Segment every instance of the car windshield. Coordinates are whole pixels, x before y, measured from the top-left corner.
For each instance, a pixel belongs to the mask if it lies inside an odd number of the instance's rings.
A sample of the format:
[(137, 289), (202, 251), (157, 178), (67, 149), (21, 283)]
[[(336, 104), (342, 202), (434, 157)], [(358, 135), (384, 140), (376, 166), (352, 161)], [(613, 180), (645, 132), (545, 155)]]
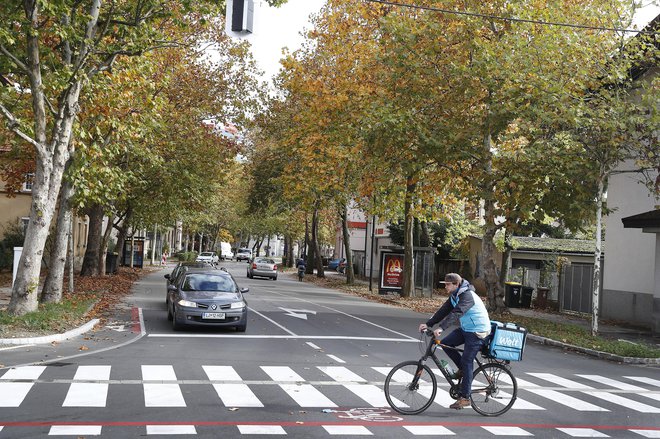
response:
[(235, 291), (234, 284), (230, 277), (210, 274), (196, 273), (194, 274), (190, 274), (186, 276), (182, 289), (185, 291), (216, 291), (231, 292)]
[(204, 252), (200, 253), (200, 256), (211, 256), (214, 254), (211, 252)]
[(275, 263), (273, 259), (263, 258), (258, 258), (254, 261), (258, 263), (273, 264)]

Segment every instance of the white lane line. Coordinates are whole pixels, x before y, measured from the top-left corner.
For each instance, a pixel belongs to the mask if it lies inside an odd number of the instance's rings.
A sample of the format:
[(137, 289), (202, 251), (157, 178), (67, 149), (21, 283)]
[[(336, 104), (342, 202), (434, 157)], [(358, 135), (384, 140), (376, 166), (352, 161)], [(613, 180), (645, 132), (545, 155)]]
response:
[(624, 390), (634, 391), (638, 395), (652, 399), (656, 401), (660, 401), (660, 394), (654, 393), (648, 393), (648, 390), (644, 388), (619, 381), (598, 375), (588, 375), (578, 374), (577, 376), (592, 380), (604, 385), (619, 389)]
[(334, 356), (336, 355), (327, 354), (328, 357), (333, 360), (337, 362), (343, 364), (347, 362), (343, 360), (338, 357)]
[(322, 350), (322, 349), (313, 343), (311, 342), (306, 342), (306, 344), (316, 350)]
[(573, 437), (587, 437), (591, 438), (602, 437), (610, 437), (605, 434), (589, 428), (557, 428), (557, 430), (561, 431)]
[(610, 403), (622, 406), (639, 412), (648, 413), (660, 413), (660, 408), (655, 407), (632, 400), (610, 392), (603, 391), (599, 391), (591, 387), (569, 379), (563, 378), (553, 374), (545, 373), (529, 373), (529, 375), (552, 382), (561, 386), (579, 390), (586, 394), (602, 399)]
[(190, 435), (197, 435), (196, 429), (194, 425), (146, 425), (146, 431), (147, 435), (181, 435), (185, 434)]
[[(320, 370), (337, 382), (345, 383), (343, 386), (357, 396), (369, 404), (374, 407), (389, 407), (388, 403), (381, 388), (371, 384), (365, 384), (367, 381), (343, 366), (318, 366), (319, 371)], [(398, 405), (405, 406), (403, 402), (396, 400)], [(348, 384), (349, 382), (358, 384)]]
[(519, 391), (523, 386), (525, 390), (560, 404), (579, 411), (597, 411), (608, 412), (609, 410), (568, 395), (552, 390), (543, 389), (539, 386), (535, 384), (519, 378), (515, 378), (519, 386)]
[(240, 433), (244, 435), (286, 435), (285, 430), (281, 426), (275, 425), (236, 425)]
[(1, 382), (4, 380), (34, 380), (38, 379), (47, 366), (25, 366), (8, 370), (0, 379), (0, 407), (18, 407), (23, 401), (34, 384), (29, 382)]
[(144, 322), (143, 313), (142, 308), (138, 308), (138, 313), (141, 331), (140, 332), (140, 337), (143, 337), (145, 334), (146, 336), (146, 328)]
[(430, 436), (435, 435), (455, 435), (455, 433), (443, 426), (437, 425), (420, 425), (416, 426), (412, 425), (410, 426), (404, 426), (404, 428), (414, 435), (426, 435)]
[(278, 327), (292, 336), (296, 336), (296, 334), (288, 329), (282, 325), (276, 322), (272, 319), (257, 311), (250, 307), (248, 307), (249, 311), (256, 314)]
[[(438, 381), (438, 390), (434, 399), (434, 403), (441, 405), (443, 407), (448, 408), (455, 400), (450, 397), (448, 392), (440, 388), (440, 385), (448, 386), (448, 384)], [(410, 383), (413, 377), (413, 374), (399, 370), (393, 375), (393, 380), (397, 383)], [(420, 386), (417, 391), (423, 396), (427, 398), (431, 396), (433, 387), (432, 383), (424, 380), (419, 380)], [(390, 373), (392, 367), (371, 367), (376, 371), (386, 376)]]
[(374, 341), (392, 342), (401, 343), (419, 343), (419, 340), (410, 338), (396, 339), (398, 338), (368, 337), (346, 336), (331, 336), (309, 335), (271, 335), (267, 334), (259, 335), (250, 335), (246, 334), (242, 335), (220, 334), (193, 334), (151, 333), (147, 337), (168, 338), (209, 338), (232, 339), (257, 339), (261, 340), (266, 339), (304, 339), (327, 340), (351, 340)]
[(514, 436), (533, 436), (533, 434), (523, 429), (518, 427), (502, 426), (482, 426), (482, 428), (486, 430), (492, 434), (498, 436), (505, 436), (509, 437)]
[[(179, 384), (173, 383), (143, 383), (145, 403), (145, 407), (187, 407), (181, 391)], [(177, 381), (176, 376), (172, 365), (142, 365), (142, 377), (144, 381)]]
[[(308, 384), (278, 384), (284, 391), (302, 407), (336, 407), (338, 406), (334, 403), (313, 386)], [(289, 367), (283, 366), (261, 366), (261, 369), (269, 375), (273, 381), (280, 382), (298, 382), (302, 383), (306, 381)]]
[[(105, 407), (108, 393), (108, 383), (78, 383), (74, 382), (70, 386), (62, 407)], [(107, 381), (110, 377), (111, 366), (95, 365), (90, 366), (79, 366), (74, 376), (73, 380), (86, 381)]]
[[(252, 391), (247, 384), (243, 384), (234, 383), (232, 384), (212, 384), (223, 403), (226, 407), (265, 407)], [(232, 366), (202, 366), (210, 381), (242, 381), (242, 379)]]
[(62, 435), (71, 436), (94, 435), (101, 435), (102, 426), (84, 425), (53, 425), (49, 431), (49, 435)]
[(373, 435), (366, 427), (362, 426), (354, 426), (346, 425), (344, 426), (340, 425), (331, 425), (327, 426), (321, 426), (331, 435)]

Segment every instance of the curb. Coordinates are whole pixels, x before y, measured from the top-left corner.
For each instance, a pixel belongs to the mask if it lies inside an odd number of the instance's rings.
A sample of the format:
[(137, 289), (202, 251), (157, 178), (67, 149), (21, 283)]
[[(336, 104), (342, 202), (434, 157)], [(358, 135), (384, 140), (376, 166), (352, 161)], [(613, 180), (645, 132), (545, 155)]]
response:
[(94, 319), (79, 327), (61, 334), (57, 334), (37, 337), (15, 338), (4, 338), (0, 339), (0, 345), (6, 344), (7, 345), (39, 344), (45, 344), (68, 339), (82, 334), (91, 330), (94, 326), (101, 321), (98, 319)]
[(660, 365), (660, 358), (625, 357), (613, 354), (602, 352), (565, 343), (550, 339), (545, 337), (529, 334), (527, 336), (528, 339), (541, 344), (559, 347), (570, 350), (575, 351), (599, 358), (612, 361), (629, 364)]

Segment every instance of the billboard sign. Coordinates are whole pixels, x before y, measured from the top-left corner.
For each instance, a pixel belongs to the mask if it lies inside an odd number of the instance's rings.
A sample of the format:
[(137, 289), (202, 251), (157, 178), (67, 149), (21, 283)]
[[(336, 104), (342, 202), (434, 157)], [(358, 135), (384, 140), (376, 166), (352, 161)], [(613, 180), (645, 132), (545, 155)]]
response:
[(404, 255), (400, 253), (386, 252), (381, 253), (380, 275), (379, 290), (379, 294), (386, 294), (392, 292), (401, 292), (403, 285), (403, 277)]

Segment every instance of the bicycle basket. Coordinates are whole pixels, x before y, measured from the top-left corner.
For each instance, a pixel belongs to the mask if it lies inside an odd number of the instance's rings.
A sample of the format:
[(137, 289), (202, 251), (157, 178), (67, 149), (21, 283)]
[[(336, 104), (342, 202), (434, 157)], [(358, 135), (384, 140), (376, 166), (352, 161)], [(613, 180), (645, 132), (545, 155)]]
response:
[(500, 360), (517, 361), (521, 361), (526, 340), (527, 330), (514, 323), (503, 323), (495, 321), (491, 321), (491, 332), (487, 349), (487, 356)]

